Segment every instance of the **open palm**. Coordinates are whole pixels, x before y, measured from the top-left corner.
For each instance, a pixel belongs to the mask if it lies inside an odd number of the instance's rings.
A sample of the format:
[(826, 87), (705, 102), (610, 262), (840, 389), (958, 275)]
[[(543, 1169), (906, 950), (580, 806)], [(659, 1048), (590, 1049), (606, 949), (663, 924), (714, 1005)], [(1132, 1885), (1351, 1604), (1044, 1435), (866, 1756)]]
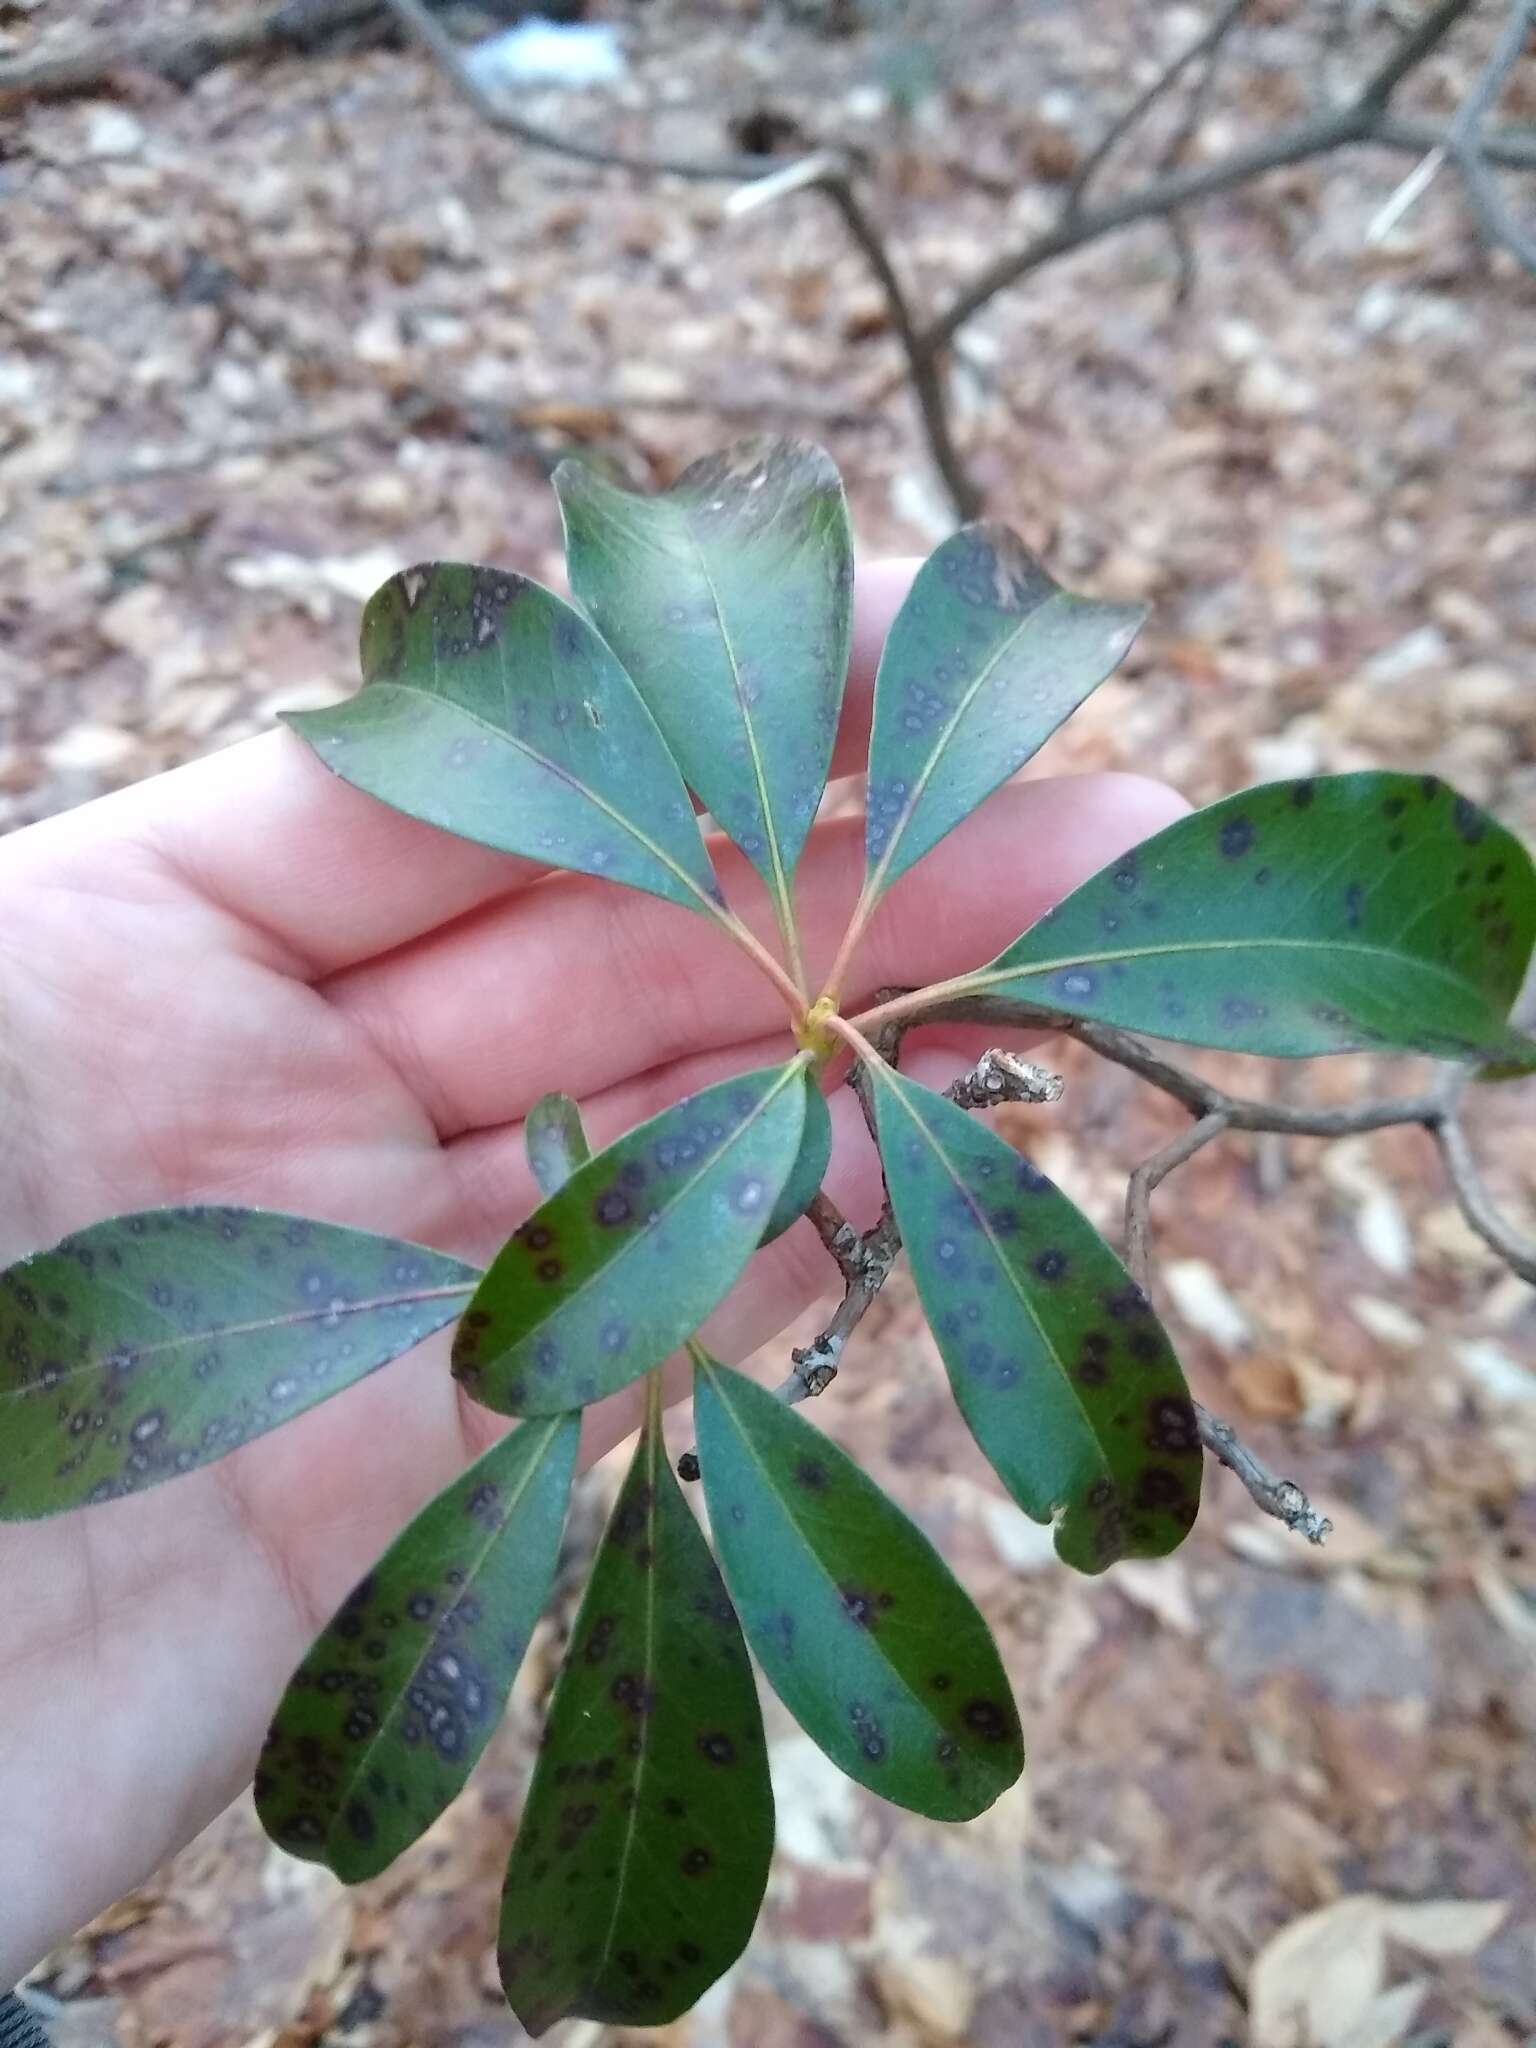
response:
[[(582, 877), (553, 877), (412, 822), (329, 777), (296, 739), (277, 733), (30, 830), (0, 845), (0, 1096), (8, 1172), (0, 1190), (0, 1264), (113, 1213), (194, 1199), (277, 1207), (399, 1235), (484, 1262), (535, 1200), (520, 1141), (525, 1111), (551, 1087), (576, 1094), (599, 1144), (695, 1087), (784, 1050), (783, 1004), (749, 961), (674, 907)], [(330, 1403), (203, 1471), (103, 1509), (0, 1530), (10, 1628), (0, 1683), (0, 1983), (157, 1866), (244, 1784), (283, 1682), (317, 1628), (404, 1521), (504, 1425), (462, 1400), (438, 1339)], [(1168, 819), (1177, 800), (1134, 777), (1094, 777), (1007, 790), (888, 898), (859, 959), (859, 984), (935, 979), (986, 958), (1083, 876)], [(831, 1272), (815, 1233), (800, 1225), (759, 1256), (710, 1326), (713, 1349), (740, 1358), (826, 1289)], [(828, 961), (857, 889), (862, 821), (844, 818), (819, 826), (800, 868), (801, 919), (813, 965)], [(867, 730), (873, 657), (911, 570), (891, 564), (863, 577), (840, 769), (853, 768)], [(879, 1185), (851, 1103), (837, 1104), (831, 1194), (855, 1215), (868, 1211)], [(745, 861), (712, 844), (727, 896), (761, 936), (772, 927)], [(935, 1030), (914, 1041), (913, 1063), (948, 1078), (969, 1041)], [(589, 1417), (589, 1450), (617, 1440), (634, 1415), (623, 1395)]]

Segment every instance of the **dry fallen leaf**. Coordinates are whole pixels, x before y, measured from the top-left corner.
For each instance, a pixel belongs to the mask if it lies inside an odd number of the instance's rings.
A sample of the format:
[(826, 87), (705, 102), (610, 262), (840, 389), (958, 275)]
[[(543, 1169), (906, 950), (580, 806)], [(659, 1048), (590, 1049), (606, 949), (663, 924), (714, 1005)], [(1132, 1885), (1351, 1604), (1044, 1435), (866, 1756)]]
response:
[(1495, 1933), (1508, 1912), (1505, 1902), (1438, 1900), (1401, 1904), (1370, 1893), (1347, 1896), (1296, 1920), (1271, 1939), (1252, 1964), (1248, 1985), (1253, 2048), (1391, 2048), (1413, 2022), (1428, 1979), (1387, 1987), (1389, 1941), (1441, 1958), (1471, 1955)]

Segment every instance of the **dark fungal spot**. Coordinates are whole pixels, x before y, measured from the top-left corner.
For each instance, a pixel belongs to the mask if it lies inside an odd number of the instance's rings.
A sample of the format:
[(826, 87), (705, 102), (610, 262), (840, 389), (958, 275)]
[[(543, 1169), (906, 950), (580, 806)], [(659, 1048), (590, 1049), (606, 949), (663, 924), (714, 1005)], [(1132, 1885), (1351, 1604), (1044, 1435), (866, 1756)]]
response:
[(1306, 778), (1296, 782), (1291, 789), (1290, 800), (1293, 806), (1298, 809), (1306, 809), (1313, 803), (1316, 793), (1316, 785), (1314, 779)]
[(1198, 1423), (1192, 1403), (1184, 1396), (1165, 1395), (1152, 1400), (1147, 1409), (1147, 1440), (1153, 1448), (1172, 1453), (1192, 1453), (1199, 1448)]
[(1123, 1287), (1105, 1294), (1102, 1298), (1102, 1304), (1110, 1316), (1121, 1322), (1132, 1321), (1148, 1313), (1150, 1309), (1150, 1301), (1143, 1289), (1136, 1282), (1128, 1280)]
[(1092, 1534), (1091, 1545), (1095, 1559), (1103, 1565), (1115, 1561), (1123, 1552), (1125, 1532), (1125, 1516), (1117, 1505), (1103, 1514), (1096, 1523)]
[(711, 1763), (717, 1766), (729, 1766), (736, 1761), (735, 1745), (727, 1733), (715, 1731), (699, 1735), (697, 1746), (701, 1754)]
[(929, 1682), (934, 1691), (942, 1693), (949, 1691), (953, 1682), (951, 1674), (942, 1671), (932, 1674)]
[(593, 1211), (596, 1222), (603, 1227), (615, 1227), (631, 1220), (633, 1213), (631, 1204), (626, 1194), (620, 1188), (610, 1188), (597, 1198)]
[(1262, 1021), (1267, 1014), (1267, 1008), (1264, 1004), (1232, 993), (1223, 998), (1220, 1013), (1223, 1024), (1229, 1028), (1237, 1028), (1247, 1023)]
[(868, 1761), (874, 1763), (882, 1762), (887, 1754), (887, 1743), (880, 1723), (871, 1710), (860, 1700), (849, 1704), (848, 1714), (861, 1754)]
[(859, 1627), (872, 1631), (876, 1626), (880, 1604), (875, 1595), (864, 1589), (849, 1585), (839, 1587), (839, 1593), (845, 1613)]
[(609, 1698), (626, 1712), (636, 1717), (643, 1717), (650, 1712), (654, 1704), (654, 1690), (636, 1673), (620, 1673), (609, 1687)]
[(1486, 836), (1488, 821), (1482, 812), (1465, 797), (1457, 796), (1454, 801), (1452, 815), (1454, 827), (1460, 838), (1468, 845), (1476, 845)]
[[(534, 1224), (527, 1227), (523, 1234), (523, 1241), (531, 1250), (540, 1251), (548, 1249), (554, 1243), (554, 1231), (546, 1224)], [(490, 1317), (482, 1313), (479, 1318), (479, 1322), (486, 1323), (490, 1322)], [(475, 1318), (466, 1316), (465, 1321), (473, 1323)]]
[(345, 1810), (345, 1818), (349, 1831), (359, 1841), (368, 1842), (374, 1839), (376, 1828), (372, 1810), (361, 1800), (351, 1800)]
[(552, 1282), (558, 1279), (563, 1271), (563, 1263), (558, 1257), (549, 1257), (539, 1262), (536, 1269), (539, 1278), (546, 1282)]
[(1123, 894), (1133, 893), (1138, 886), (1139, 878), (1136, 853), (1133, 851), (1123, 856), (1115, 865), (1111, 872), (1111, 879), (1114, 886)]
[(1395, 795), (1386, 799), (1382, 807), (1385, 816), (1390, 819), (1395, 819), (1401, 816), (1407, 807), (1407, 799), (1400, 795)]
[(703, 1952), (697, 1944), (690, 1940), (684, 1939), (677, 1944), (675, 1952), (678, 1960), (686, 1966), (695, 1966), (703, 1960)]
[(1484, 872), (1484, 880), (1490, 884), (1495, 884), (1504, 878), (1506, 871), (1506, 864), (1502, 861), (1496, 861), (1488, 865)]
[(1146, 1509), (1168, 1508), (1185, 1498), (1185, 1483), (1180, 1474), (1167, 1467), (1149, 1466), (1140, 1474), (1133, 1497), (1135, 1507)]
[(636, 1489), (634, 1496), (623, 1504), (614, 1518), (609, 1531), (609, 1539), (620, 1548), (626, 1547), (644, 1530), (653, 1501), (653, 1491), (648, 1483)]
[(472, 1518), (489, 1525), (494, 1525), (497, 1519), (500, 1503), (500, 1491), (493, 1482), (481, 1482), (474, 1487), (466, 1502), (466, 1511)]
[(824, 1491), (829, 1483), (830, 1476), (827, 1467), (814, 1457), (805, 1457), (798, 1462), (794, 1475), (797, 1483), (807, 1491), (816, 1492)]
[(1063, 1278), (1069, 1269), (1071, 1262), (1067, 1253), (1059, 1248), (1051, 1247), (1041, 1251), (1033, 1260), (1033, 1270), (1045, 1282), (1054, 1283)]
[(1007, 1739), (1011, 1731), (1012, 1717), (999, 1701), (977, 1696), (968, 1701), (962, 1710), (961, 1718), (966, 1728), (980, 1739), (987, 1742), (999, 1742)]
[(1256, 834), (1252, 820), (1244, 813), (1225, 820), (1219, 834), (1220, 850), (1224, 857), (1231, 859), (1239, 858), (1247, 854), (1255, 843)]
[(1395, 855), (1401, 852), (1405, 844), (1405, 835), (1401, 832), (1393, 832), (1386, 841), (1386, 849), (1389, 855)]
[(662, 1810), (669, 1818), (680, 1819), (686, 1817), (686, 1808), (685, 1803), (674, 1795), (667, 1795), (662, 1802)]
[(1365, 886), (1360, 880), (1349, 882), (1344, 892), (1344, 901), (1346, 920), (1351, 931), (1360, 929), (1365, 899)]
[(602, 1662), (612, 1647), (612, 1633), (618, 1624), (618, 1616), (614, 1614), (601, 1614), (592, 1626), (592, 1632), (582, 1648), (582, 1661), (591, 1665)]
[(712, 1852), (704, 1845), (696, 1845), (686, 1850), (679, 1861), (679, 1868), (683, 1875), (692, 1878), (701, 1877), (714, 1867), (714, 1858)]
[(411, 1619), (424, 1622), (430, 1619), (436, 1610), (436, 1599), (432, 1594), (425, 1592), (416, 1592), (409, 1596), (406, 1605), (408, 1615)]

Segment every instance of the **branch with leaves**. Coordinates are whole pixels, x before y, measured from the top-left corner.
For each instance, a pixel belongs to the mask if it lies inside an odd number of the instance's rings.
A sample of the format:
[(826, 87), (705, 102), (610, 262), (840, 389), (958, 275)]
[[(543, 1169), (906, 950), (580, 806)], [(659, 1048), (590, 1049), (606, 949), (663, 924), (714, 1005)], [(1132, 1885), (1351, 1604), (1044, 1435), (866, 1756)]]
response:
[[(986, 1621), (904, 1510), (806, 1417), (902, 1253), (960, 1414), (1007, 1494), (1079, 1572), (1174, 1552), (1198, 1519), (1207, 1452), (1235, 1470), (1258, 1504), (1316, 1542), (1327, 1530), (1308, 1500), (1195, 1402), (1150, 1292), (1149, 1202), (1158, 1183), (1229, 1128), (1335, 1135), (1411, 1120), (1435, 1134), (1469, 1217), (1527, 1275), (1536, 1258), (1477, 1181), (1458, 1110), (1462, 1082), (1536, 1071), (1536, 1047), (1510, 1020), (1536, 940), (1536, 867), (1508, 831), (1434, 777), (1368, 772), (1266, 785), (1187, 816), (1090, 878), (992, 959), (946, 981), (846, 1003), (870, 923), (891, 887), (1031, 758), (1125, 655), (1144, 612), (1065, 591), (1004, 526), (967, 526), (923, 564), (890, 631), (877, 675), (867, 767), (863, 885), (831, 961), (810, 957), (794, 876), (827, 785), (849, 658), (853, 547), (839, 476), (820, 448), (767, 438), (728, 447), (647, 499), (569, 463), (556, 473), (572, 600), (499, 568), (437, 562), (393, 577), (364, 609), (359, 694), (287, 721), (334, 773), (378, 802), (491, 848), (657, 896), (749, 959), (784, 1005), (783, 1045), (764, 1066), (718, 1080), (591, 1153), (575, 1102), (545, 1096), (524, 1127), (539, 1199), (482, 1272), (439, 1251), (314, 1219), (227, 1206), (160, 1209), (106, 1220), (0, 1273), (0, 1523), (109, 1504), (222, 1459), (453, 1324), (450, 1370), (463, 1397), (515, 1425), (408, 1524), (322, 1630), (279, 1702), (256, 1774), (257, 1810), (274, 1841), (354, 1882), (380, 1873), (454, 1798), (492, 1733), (553, 1582), (585, 1408), (641, 1383), (645, 1417), (571, 1636), (503, 1891), (498, 1953), (505, 1992), (530, 2033), (572, 2014), (638, 2027), (677, 2018), (749, 1940), (767, 1879), (773, 1808), (752, 1661), (838, 1768), (906, 1809), (947, 1821), (981, 1813), (1023, 1770), (1019, 1718)], [(899, 1066), (906, 1031), (949, 1018), (1068, 1032), (1181, 1102), (1191, 1128), (1133, 1174), (1120, 1250), (985, 1115), (997, 1102), (1054, 1100), (1059, 1077), (999, 1047), (938, 1093)], [(711, 1356), (698, 1334), (761, 1248), (807, 1218), (843, 1279), (842, 1304), (775, 1394)], [(1444, 1059), (1456, 1078), (1406, 1100), (1316, 1112), (1233, 1097), (1144, 1045), (1140, 1035), (1291, 1059), (1368, 1048)], [(886, 1199), (873, 1230), (856, 1232), (824, 1193), (833, 1140), (827, 1088), (851, 1080), (878, 1151)], [(690, 1358), (708, 1541), (679, 1492), (662, 1440), (662, 1365), (678, 1351)], [(724, 898), (701, 811), (743, 856), (773, 913), (771, 942)]]

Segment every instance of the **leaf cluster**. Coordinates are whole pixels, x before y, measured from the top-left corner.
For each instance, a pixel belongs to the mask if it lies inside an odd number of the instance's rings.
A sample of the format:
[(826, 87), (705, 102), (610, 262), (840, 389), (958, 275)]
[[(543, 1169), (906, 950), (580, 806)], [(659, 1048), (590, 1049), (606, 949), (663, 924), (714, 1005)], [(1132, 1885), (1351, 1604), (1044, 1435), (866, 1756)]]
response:
[[(1080, 1571), (1172, 1551), (1196, 1520), (1202, 1479), (1197, 1418), (1170, 1338), (1114, 1250), (1056, 1186), (984, 1123), (879, 1057), (870, 1035), (974, 996), (1203, 1045), (1292, 1057), (1373, 1046), (1525, 1071), (1536, 1051), (1507, 1021), (1536, 937), (1536, 876), (1511, 835), (1434, 778), (1371, 773), (1268, 785), (1192, 814), (1093, 877), (986, 965), (846, 1017), (859, 943), (883, 894), (1031, 756), (1124, 656), (1143, 614), (1064, 591), (1005, 527), (964, 527), (924, 564), (891, 631), (878, 672), (867, 772), (864, 886), (828, 973), (811, 980), (796, 912), (795, 869), (827, 784), (848, 662), (853, 549), (838, 475), (819, 449), (762, 439), (733, 446), (647, 499), (569, 464), (557, 474), (573, 602), (503, 569), (435, 563), (396, 576), (366, 606), (359, 695), (288, 721), (339, 776), (403, 812), (547, 867), (603, 876), (707, 919), (767, 975), (786, 1001), (785, 1056), (686, 1098), (592, 1156), (574, 1103), (552, 1095), (527, 1120), (528, 1153), (544, 1197), (482, 1273), (436, 1251), (308, 1219), (234, 1208), (163, 1209), (104, 1222), (0, 1274), (0, 1518), (30, 1517), (114, 1499), (225, 1456), (454, 1322), (452, 1372), (468, 1396), (515, 1425), (401, 1533), (309, 1650), (277, 1709), (255, 1784), (272, 1838), (353, 1882), (383, 1870), (455, 1797), (499, 1718), (554, 1578), (584, 1407), (648, 1374), (645, 1424), (592, 1566), (506, 1877), (498, 1950), (508, 1999), (534, 2034), (566, 2015), (657, 2025), (687, 2009), (745, 1946), (766, 1885), (774, 1816), (752, 1661), (809, 1734), (848, 1775), (916, 1813), (957, 1821), (982, 1812), (1023, 1769), (1019, 1720), (987, 1625), (924, 1535), (854, 1462), (802, 1416), (702, 1350), (695, 1334), (762, 1244), (801, 1218), (821, 1188), (832, 1142), (825, 1090), (851, 1060), (859, 1068), (894, 1215), (960, 1411), (1006, 1490)], [(682, 1346), (693, 1356), (698, 1452), (712, 1553), (663, 1449), (659, 1366)], [(769, 948), (723, 897), (701, 810), (761, 879), (780, 939)]]

